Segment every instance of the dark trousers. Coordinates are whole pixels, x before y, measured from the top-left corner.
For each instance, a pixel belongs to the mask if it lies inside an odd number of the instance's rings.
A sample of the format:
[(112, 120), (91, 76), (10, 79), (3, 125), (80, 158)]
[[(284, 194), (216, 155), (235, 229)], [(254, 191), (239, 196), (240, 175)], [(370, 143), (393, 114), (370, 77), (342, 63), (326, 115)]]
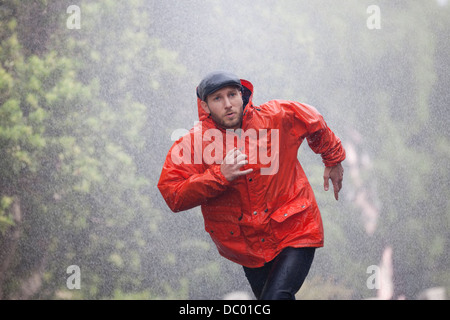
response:
[(256, 268), (252, 268), (244, 267), (245, 274), (249, 282), (255, 297), (259, 300), (295, 300), (295, 295), (302, 285), (310, 269), (314, 256), (315, 248), (295, 248), (289, 247), (284, 249), (271, 261), (267, 263), (262, 267)]

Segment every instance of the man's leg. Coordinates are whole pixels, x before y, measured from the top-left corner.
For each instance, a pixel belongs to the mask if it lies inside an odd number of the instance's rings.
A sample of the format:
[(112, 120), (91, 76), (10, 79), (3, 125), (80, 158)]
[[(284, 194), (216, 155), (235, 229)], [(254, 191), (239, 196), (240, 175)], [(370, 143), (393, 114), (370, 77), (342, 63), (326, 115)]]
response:
[(274, 263), (269, 274), (260, 297), (260, 300), (295, 300), (295, 295), (302, 285), (310, 269), (314, 256), (315, 248), (293, 248), (287, 247), (274, 259)]
[(267, 278), (270, 272), (273, 261), (271, 261), (267, 263), (262, 267), (256, 268), (249, 268), (244, 266), (244, 271), (247, 279), (249, 283), (256, 298), (257, 300), (260, 297), (265, 284)]
[(273, 260), (260, 268), (244, 268), (247, 278), (257, 299), (262, 300), (294, 300), (296, 294), (302, 285), (310, 269), (314, 256), (315, 248), (294, 248), (288, 247), (281, 251), (279, 255)]

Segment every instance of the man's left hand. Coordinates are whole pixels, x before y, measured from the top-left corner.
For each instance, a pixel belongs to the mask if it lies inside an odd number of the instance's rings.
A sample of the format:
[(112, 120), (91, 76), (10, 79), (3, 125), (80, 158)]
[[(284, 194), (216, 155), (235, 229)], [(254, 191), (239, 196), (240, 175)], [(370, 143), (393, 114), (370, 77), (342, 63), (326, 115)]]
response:
[(331, 167), (325, 167), (324, 176), (324, 190), (327, 191), (329, 190), (329, 179), (331, 179), (333, 186), (334, 191), (335, 199), (338, 200), (338, 194), (342, 187), (343, 176), (344, 170), (341, 164), (342, 163), (340, 163), (335, 166)]

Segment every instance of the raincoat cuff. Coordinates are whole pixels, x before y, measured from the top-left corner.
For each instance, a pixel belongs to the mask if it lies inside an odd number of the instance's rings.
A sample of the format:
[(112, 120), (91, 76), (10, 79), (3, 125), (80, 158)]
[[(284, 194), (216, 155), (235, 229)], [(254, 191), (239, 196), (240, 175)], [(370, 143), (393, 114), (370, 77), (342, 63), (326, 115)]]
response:
[(222, 173), (221, 170), (221, 166), (217, 164), (218, 165), (213, 165), (211, 168), (211, 170), (213, 174), (219, 181), (219, 183), (223, 184), (223, 185), (227, 186), (230, 184), (230, 180), (229, 182)]

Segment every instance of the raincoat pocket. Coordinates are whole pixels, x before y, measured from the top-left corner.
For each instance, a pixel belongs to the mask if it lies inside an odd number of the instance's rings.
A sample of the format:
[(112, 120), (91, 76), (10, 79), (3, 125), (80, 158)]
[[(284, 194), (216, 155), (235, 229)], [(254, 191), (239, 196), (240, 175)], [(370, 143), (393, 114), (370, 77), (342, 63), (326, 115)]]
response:
[(306, 199), (298, 199), (300, 200), (295, 199), (294, 201), (290, 201), (286, 204), (281, 207), (271, 214), (271, 219), (275, 220), (277, 222), (281, 223), (292, 216), (302, 212), (306, 210), (310, 207), (311, 203), (310, 200)]
[(289, 241), (298, 237), (305, 232), (305, 228), (304, 223), (305, 219), (305, 215), (308, 216), (307, 211), (310, 206), (310, 202), (306, 199), (301, 199), (303, 200), (293, 202), (292, 204), (288, 204), (275, 211), (271, 216), (271, 223), (270, 223), (272, 232), (277, 241), (283, 242), (284, 241)]

